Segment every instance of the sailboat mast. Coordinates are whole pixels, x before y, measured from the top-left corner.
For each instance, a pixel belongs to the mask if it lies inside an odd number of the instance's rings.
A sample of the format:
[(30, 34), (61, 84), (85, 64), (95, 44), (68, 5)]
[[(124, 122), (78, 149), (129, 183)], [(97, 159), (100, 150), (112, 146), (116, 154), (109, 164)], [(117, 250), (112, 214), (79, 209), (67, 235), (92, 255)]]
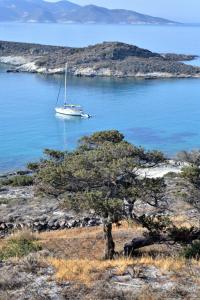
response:
[(68, 65), (66, 62), (65, 69), (65, 94), (64, 99), (66, 105), (67, 102), (67, 77)]

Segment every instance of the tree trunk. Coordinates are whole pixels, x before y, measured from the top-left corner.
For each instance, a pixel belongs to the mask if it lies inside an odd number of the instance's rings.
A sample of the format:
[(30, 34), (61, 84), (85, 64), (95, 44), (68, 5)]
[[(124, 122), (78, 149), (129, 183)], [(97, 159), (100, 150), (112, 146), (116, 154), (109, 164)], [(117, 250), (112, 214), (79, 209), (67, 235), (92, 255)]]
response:
[(126, 243), (124, 246), (124, 256), (132, 256), (135, 250), (142, 248), (146, 246), (148, 246), (152, 245), (156, 243), (160, 243), (165, 241), (168, 240), (164, 237), (158, 236), (154, 236), (156, 237), (142, 237), (133, 239), (130, 243)]
[(104, 229), (103, 227), (104, 232), (105, 246), (105, 259), (113, 259), (115, 252), (115, 244), (113, 240), (112, 233), (112, 223), (106, 222), (104, 224)]

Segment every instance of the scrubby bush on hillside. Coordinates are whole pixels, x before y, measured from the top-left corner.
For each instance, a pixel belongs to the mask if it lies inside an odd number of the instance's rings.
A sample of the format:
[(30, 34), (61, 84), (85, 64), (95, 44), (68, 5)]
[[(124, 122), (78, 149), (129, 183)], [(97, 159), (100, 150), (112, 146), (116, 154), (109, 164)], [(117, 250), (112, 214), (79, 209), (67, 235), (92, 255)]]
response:
[(15, 257), (22, 257), (27, 255), (32, 252), (35, 252), (41, 250), (41, 247), (35, 236), (35, 235), (28, 231), (23, 231), (25, 232), (19, 232), (8, 238), (5, 244), (0, 250), (0, 260), (7, 260), (8, 258)]
[(1, 180), (1, 185), (10, 185), (14, 187), (27, 186), (29, 186), (33, 184), (33, 177), (28, 175), (15, 175), (17, 176), (13, 176), (7, 179)]
[(200, 259), (200, 241), (197, 241), (195, 242), (191, 245), (186, 248), (183, 254), (185, 258), (189, 258), (187, 259), (191, 258)]
[(182, 167), (181, 177), (182, 177), (189, 181), (193, 184), (198, 185), (196, 186), (200, 186), (200, 168), (197, 166), (188, 166), (183, 168)]

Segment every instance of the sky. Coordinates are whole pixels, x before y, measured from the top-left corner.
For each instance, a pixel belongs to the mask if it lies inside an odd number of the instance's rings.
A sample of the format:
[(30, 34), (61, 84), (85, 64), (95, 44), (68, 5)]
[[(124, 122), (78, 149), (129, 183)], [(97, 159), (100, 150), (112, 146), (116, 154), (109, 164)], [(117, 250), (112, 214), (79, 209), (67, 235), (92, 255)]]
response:
[[(118, 8), (134, 10), (139, 12), (148, 14), (154, 16), (162, 17), (177, 21), (184, 22), (196, 23), (196, 22), (200, 23), (200, 0), (72, 0), (70, 1), (82, 5), (93, 4), (110, 8)], [(58, 0), (47, 0), (53, 2)]]

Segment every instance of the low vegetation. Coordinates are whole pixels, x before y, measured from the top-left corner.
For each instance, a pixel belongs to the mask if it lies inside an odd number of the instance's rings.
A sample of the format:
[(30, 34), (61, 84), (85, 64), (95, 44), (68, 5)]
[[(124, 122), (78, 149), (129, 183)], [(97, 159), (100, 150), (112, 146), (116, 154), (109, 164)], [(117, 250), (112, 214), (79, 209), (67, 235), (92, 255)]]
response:
[(200, 241), (197, 241), (195, 242), (191, 245), (186, 248), (183, 253), (183, 256), (188, 259), (194, 258), (195, 259), (199, 260), (200, 258)]
[(33, 177), (28, 175), (15, 175), (17, 176), (13, 176), (9, 178), (1, 180), (0, 184), (3, 185), (9, 185), (15, 187), (25, 186), (29, 186), (33, 184)]
[[(93, 282), (101, 279), (103, 274), (107, 271), (112, 270), (114, 274), (119, 276), (124, 274), (129, 266), (138, 277), (140, 272), (140, 267), (154, 266), (162, 271), (180, 272), (186, 268), (188, 261), (184, 259), (179, 259), (175, 257), (157, 258), (153, 258), (150, 256), (144, 256), (144, 257), (132, 259), (131, 258), (123, 259), (124, 258), (119, 259), (103, 261), (99, 260), (79, 260), (81, 259), (73, 260), (67, 260), (54, 258), (50, 258), (48, 261), (56, 270), (56, 279), (60, 281), (72, 281), (79, 282), (84, 284), (89, 285)], [(191, 261), (191, 265), (200, 266), (200, 263), (194, 260), (195, 261)]]
[(28, 231), (21, 231), (10, 236), (3, 244), (0, 249), (0, 260), (6, 260), (13, 257), (19, 258), (27, 255), (32, 252), (36, 252), (42, 249), (34, 234)]

